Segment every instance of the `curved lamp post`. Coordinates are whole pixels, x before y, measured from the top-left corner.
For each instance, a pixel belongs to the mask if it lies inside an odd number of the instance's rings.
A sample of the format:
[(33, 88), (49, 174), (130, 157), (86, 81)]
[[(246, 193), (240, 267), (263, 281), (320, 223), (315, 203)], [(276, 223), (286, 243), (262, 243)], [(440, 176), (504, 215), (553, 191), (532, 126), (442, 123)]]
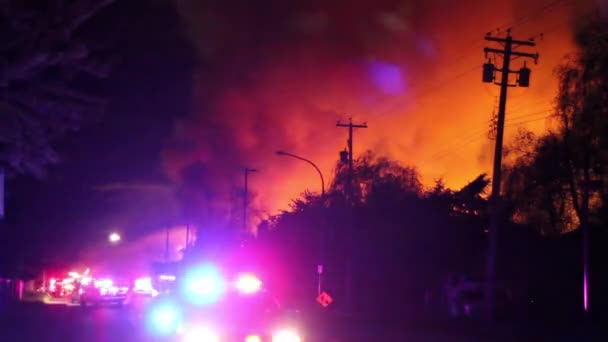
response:
[[(316, 164), (308, 159), (299, 156), (294, 154), (283, 151), (276, 151), (275, 153), (279, 156), (286, 156), (294, 158), (305, 162), (313, 166), (319, 175), (321, 182), (321, 202), (324, 203), (325, 195), (325, 191), (324, 178), (321, 171)], [(322, 266), (324, 243), (324, 237), (322, 229), (319, 233), (319, 250), (321, 263), (317, 266), (318, 280), (318, 295), (321, 295), (322, 281), (323, 265)]]
[(318, 173), (320, 177), (321, 183), (322, 198), (324, 198), (325, 194), (324, 178), (321, 171), (316, 164), (311, 161), (308, 159), (283, 151), (276, 151), (275, 153), (279, 156), (288, 156), (305, 162), (313, 166)]

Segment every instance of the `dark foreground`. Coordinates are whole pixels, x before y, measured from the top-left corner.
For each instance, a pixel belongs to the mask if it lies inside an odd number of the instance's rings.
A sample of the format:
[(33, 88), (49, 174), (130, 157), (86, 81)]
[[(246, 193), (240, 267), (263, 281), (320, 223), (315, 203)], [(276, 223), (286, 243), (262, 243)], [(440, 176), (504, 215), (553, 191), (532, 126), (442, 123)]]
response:
[[(114, 341), (148, 341), (142, 329), (136, 313), (126, 308), (117, 308), (107, 307), (85, 310), (76, 306), (12, 303), (8, 304), (4, 303), (0, 309), (0, 341), (84, 341), (91, 342)], [(313, 329), (318, 333), (326, 336), (323, 341), (471, 341), (599, 341), (603, 339), (597, 331), (593, 334), (588, 330), (573, 325), (541, 329), (530, 325), (524, 326), (506, 326), (490, 328), (484, 325), (466, 322), (399, 324), (392, 327), (378, 322), (374, 323), (348, 318), (325, 318), (320, 322), (314, 323)]]

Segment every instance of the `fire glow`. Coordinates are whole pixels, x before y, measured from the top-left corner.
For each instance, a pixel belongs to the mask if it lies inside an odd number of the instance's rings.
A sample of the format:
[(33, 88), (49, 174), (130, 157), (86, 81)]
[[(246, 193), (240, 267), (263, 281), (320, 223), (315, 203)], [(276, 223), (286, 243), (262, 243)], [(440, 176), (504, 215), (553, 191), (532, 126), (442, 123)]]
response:
[[(336, 120), (352, 117), (357, 121), (368, 121), (369, 129), (355, 133), (355, 156), (368, 149), (418, 167), (427, 186), (442, 177), (448, 186), (458, 188), (481, 173), (491, 171), (492, 141), (487, 138), (488, 124), (499, 88), (480, 82), (485, 33), (521, 17), (536, 8), (543, 8), (546, 1), (532, 0), (521, 10), (516, 2), (489, 3), (464, 0), (454, 8), (433, 0), (418, 6), (395, 6), (382, 1), (366, 5), (348, 5), (349, 11), (337, 10), (343, 6), (322, 5), (314, 12), (286, 9), (277, 15), (275, 32), (286, 32), (269, 44), (253, 51), (229, 33), (219, 38), (223, 47), (209, 46), (207, 28), (197, 16), (203, 6), (194, 0), (185, 0), (180, 7), (182, 18), (192, 30), (191, 35), (200, 51), (216, 51), (214, 70), (232, 70), (238, 74), (255, 76), (223, 87), (200, 76), (201, 83), (194, 83), (194, 116), (177, 122), (174, 139), (188, 149), (166, 148), (163, 152), (166, 173), (178, 183), (184, 182), (183, 171), (193, 164), (202, 163), (213, 182), (205, 185), (214, 195), (212, 200), (202, 204), (216, 211), (231, 212), (229, 195), (234, 187), (241, 186), (241, 165), (264, 166), (264, 173), (251, 178), (252, 206), (261, 211), (274, 212), (285, 207), (304, 190), (320, 191), (316, 174), (308, 166), (274, 156), (273, 151), (284, 149), (313, 160), (327, 175), (334, 168), (340, 150), (345, 147), (346, 135), (335, 127)], [(538, 44), (542, 63), (532, 68), (531, 88), (510, 90), (507, 119), (549, 110), (557, 87), (552, 71), (571, 47), (568, 21), (574, 15), (573, 4), (561, 4), (542, 11), (542, 16), (513, 27), (514, 35), (526, 39), (550, 27), (558, 28), (543, 38), (551, 44)], [(238, 11), (219, 5), (217, 19), (235, 23), (235, 32), (258, 32), (249, 20), (239, 20)], [(540, 133), (549, 127), (541, 114), (532, 120), (507, 121), (506, 142), (521, 126)], [(264, 62), (245, 64), (242, 70), (234, 71), (233, 56), (249, 56), (258, 52), (265, 54)], [(324, 38), (335, 35), (343, 38), (338, 42)], [(282, 27), (283, 23), (300, 26)], [(360, 29), (363, 20), (366, 30)]]

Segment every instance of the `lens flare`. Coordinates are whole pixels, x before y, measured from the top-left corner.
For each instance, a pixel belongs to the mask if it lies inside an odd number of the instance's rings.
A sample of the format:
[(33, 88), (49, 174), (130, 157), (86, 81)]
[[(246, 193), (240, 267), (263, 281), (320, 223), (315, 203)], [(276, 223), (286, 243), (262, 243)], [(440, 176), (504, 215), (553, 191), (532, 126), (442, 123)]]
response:
[(246, 337), (245, 342), (262, 342), (262, 340), (260, 336), (256, 335), (250, 335)]
[(225, 282), (218, 270), (212, 266), (205, 266), (193, 270), (186, 275), (183, 287), (187, 299), (193, 303), (198, 304), (209, 304), (215, 302), (221, 298), (225, 292), (226, 287)]
[(149, 332), (150, 332), (156, 335), (169, 335), (177, 331), (181, 323), (181, 318), (180, 311), (177, 306), (171, 303), (159, 303), (159, 304), (152, 306), (148, 314), (147, 324)]
[(273, 334), (272, 341), (273, 342), (301, 342), (301, 338), (298, 333), (292, 330), (286, 329), (282, 330), (280, 330)]
[(211, 328), (205, 327), (197, 326), (190, 329), (186, 332), (183, 342), (221, 342), (219, 337)]
[(238, 278), (236, 286), (239, 291), (244, 294), (253, 294), (261, 290), (262, 283), (255, 275), (251, 274), (241, 274)]

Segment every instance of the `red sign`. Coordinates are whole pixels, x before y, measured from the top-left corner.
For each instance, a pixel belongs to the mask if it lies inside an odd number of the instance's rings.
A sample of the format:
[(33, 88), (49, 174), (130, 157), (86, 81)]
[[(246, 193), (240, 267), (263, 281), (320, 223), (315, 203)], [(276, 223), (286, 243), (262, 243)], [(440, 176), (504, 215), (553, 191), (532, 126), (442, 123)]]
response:
[(333, 298), (326, 292), (321, 292), (317, 298), (318, 299), (316, 299), (319, 304), (324, 307), (328, 307), (333, 301)]

